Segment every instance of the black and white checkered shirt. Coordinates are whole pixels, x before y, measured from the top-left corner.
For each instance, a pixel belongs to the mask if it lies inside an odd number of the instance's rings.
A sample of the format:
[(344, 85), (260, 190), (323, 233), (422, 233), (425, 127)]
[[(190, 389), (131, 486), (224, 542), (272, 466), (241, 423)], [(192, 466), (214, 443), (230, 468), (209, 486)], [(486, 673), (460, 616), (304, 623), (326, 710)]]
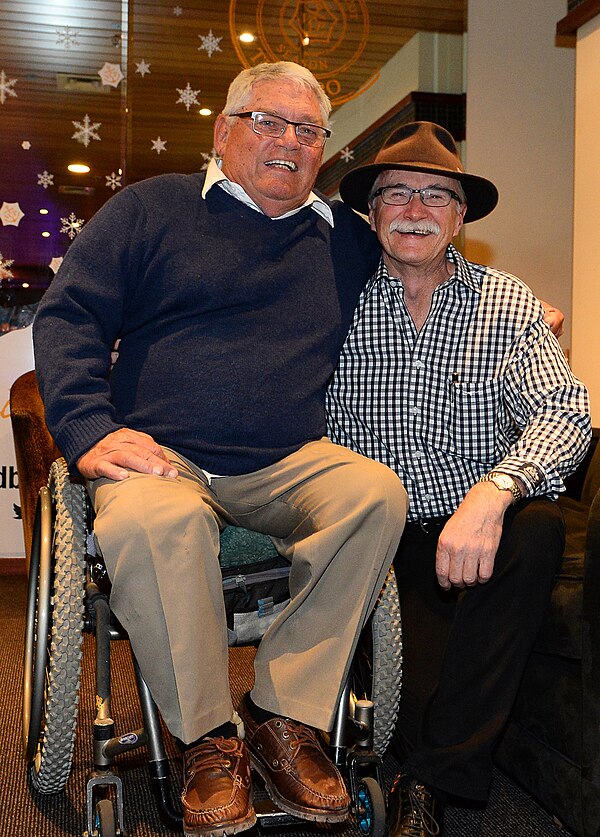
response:
[(451, 244), (446, 255), (455, 265), (454, 274), (434, 291), (429, 316), (418, 333), (405, 305), (401, 280), (389, 276), (383, 261), (361, 295), (328, 395), (328, 430), (332, 440), (386, 464), (400, 475), (410, 497), (409, 520), (453, 514), (472, 484), (494, 467), (523, 481), (529, 494), (556, 497), (564, 488), (563, 480), (584, 456), (592, 433), (586, 388), (572, 374), (560, 346), (544, 322), (542, 306), (522, 281), (508, 274), (468, 262)]

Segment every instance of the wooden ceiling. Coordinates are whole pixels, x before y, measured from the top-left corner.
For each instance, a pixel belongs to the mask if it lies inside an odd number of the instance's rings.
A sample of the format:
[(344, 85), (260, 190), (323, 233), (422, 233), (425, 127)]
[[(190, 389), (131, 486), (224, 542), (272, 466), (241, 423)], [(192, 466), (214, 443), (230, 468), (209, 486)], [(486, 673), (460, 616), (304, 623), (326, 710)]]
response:
[[(120, 185), (168, 171), (192, 172), (204, 168), (212, 155), (212, 121), (224, 105), (228, 85), (241, 68), (265, 60), (292, 59), (312, 68), (337, 107), (371, 85), (380, 69), (418, 30), (460, 33), (466, 29), (466, 0), (271, 0), (174, 0), (51, 0), (0, 0), (0, 219), (0, 276), (5, 290), (25, 282), (42, 289), (53, 276), (48, 264), (65, 253), (77, 229), (70, 221), (85, 222)], [(67, 164), (84, 161), (91, 169), (87, 175), (69, 174)], [(255, 42), (244, 46), (238, 37), (244, 30), (255, 35)], [(23, 217), (11, 224), (11, 204), (18, 204)], [(98, 75), (105, 64), (116, 76)], [(211, 116), (199, 115), (200, 107), (212, 110)]]

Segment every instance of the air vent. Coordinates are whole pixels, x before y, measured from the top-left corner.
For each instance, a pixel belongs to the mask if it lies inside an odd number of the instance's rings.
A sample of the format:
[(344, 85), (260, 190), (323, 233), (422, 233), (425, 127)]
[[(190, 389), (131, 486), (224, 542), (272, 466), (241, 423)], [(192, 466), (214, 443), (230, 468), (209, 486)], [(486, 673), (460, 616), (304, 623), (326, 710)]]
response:
[(62, 194), (75, 195), (93, 195), (95, 192), (95, 188), (92, 186), (82, 186), (62, 185), (58, 185), (58, 192)]
[(101, 78), (97, 75), (75, 75), (64, 73), (56, 73), (57, 85), (57, 89), (62, 92), (73, 93), (106, 93), (110, 91), (110, 86), (103, 85)]

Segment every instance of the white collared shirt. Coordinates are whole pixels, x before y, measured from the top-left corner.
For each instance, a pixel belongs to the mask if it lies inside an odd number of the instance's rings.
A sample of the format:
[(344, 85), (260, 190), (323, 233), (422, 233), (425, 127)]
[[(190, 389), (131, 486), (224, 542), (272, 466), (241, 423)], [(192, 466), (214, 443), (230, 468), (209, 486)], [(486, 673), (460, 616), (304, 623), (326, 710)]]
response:
[[(230, 180), (221, 170), (219, 161), (211, 159), (207, 169), (205, 182), (202, 191), (202, 198), (204, 199), (209, 190), (217, 183), (224, 191), (254, 210), (264, 214), (258, 205), (253, 201), (240, 184)], [(298, 212), (305, 207), (309, 206), (326, 220), (333, 229), (334, 223), (332, 211), (329, 205), (311, 191), (306, 201), (300, 206), (272, 219), (279, 220), (287, 218)]]

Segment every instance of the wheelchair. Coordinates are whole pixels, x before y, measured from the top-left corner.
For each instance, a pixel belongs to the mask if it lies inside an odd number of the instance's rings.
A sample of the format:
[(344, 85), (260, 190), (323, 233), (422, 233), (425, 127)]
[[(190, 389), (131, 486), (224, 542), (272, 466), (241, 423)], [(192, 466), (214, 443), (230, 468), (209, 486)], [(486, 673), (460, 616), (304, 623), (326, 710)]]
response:
[[(133, 663), (143, 725), (139, 729), (119, 731), (111, 708), (111, 641), (128, 639), (126, 633), (110, 611), (110, 585), (102, 559), (95, 553), (93, 537), (93, 513), (84, 485), (69, 475), (64, 458), (53, 460), (47, 484), (39, 488), (31, 542), (24, 655), (22, 733), (24, 755), (32, 788), (43, 795), (62, 791), (70, 775), (76, 735), (84, 633), (93, 635), (95, 643), (95, 677), (96, 713), (92, 727), (92, 761), (86, 786), (86, 824), (83, 837), (114, 837), (125, 834), (125, 801), (117, 757), (140, 747), (147, 749), (149, 778), (160, 818), (167, 829), (182, 833), (182, 813), (171, 792), (170, 768), (159, 713), (134, 658)], [(333, 730), (326, 738), (331, 757), (344, 775), (351, 800), (351, 814), (360, 833), (368, 837), (384, 837), (386, 819), (382, 759), (395, 727), (400, 690), (402, 654), (398, 592), (393, 572), (389, 573), (369, 622), (364, 629), (340, 701)], [(225, 592), (233, 578), (245, 589), (249, 567), (277, 553), (268, 537), (228, 526), (221, 539), (221, 560)], [(306, 828), (307, 823), (281, 811), (259, 794), (255, 800), (257, 830)], [(268, 596), (258, 602), (258, 620), (263, 631), (275, 617), (276, 611)], [(236, 632), (230, 630), (230, 645), (238, 640)], [(281, 561), (274, 576), (282, 576)], [(270, 574), (258, 571), (256, 577)]]

